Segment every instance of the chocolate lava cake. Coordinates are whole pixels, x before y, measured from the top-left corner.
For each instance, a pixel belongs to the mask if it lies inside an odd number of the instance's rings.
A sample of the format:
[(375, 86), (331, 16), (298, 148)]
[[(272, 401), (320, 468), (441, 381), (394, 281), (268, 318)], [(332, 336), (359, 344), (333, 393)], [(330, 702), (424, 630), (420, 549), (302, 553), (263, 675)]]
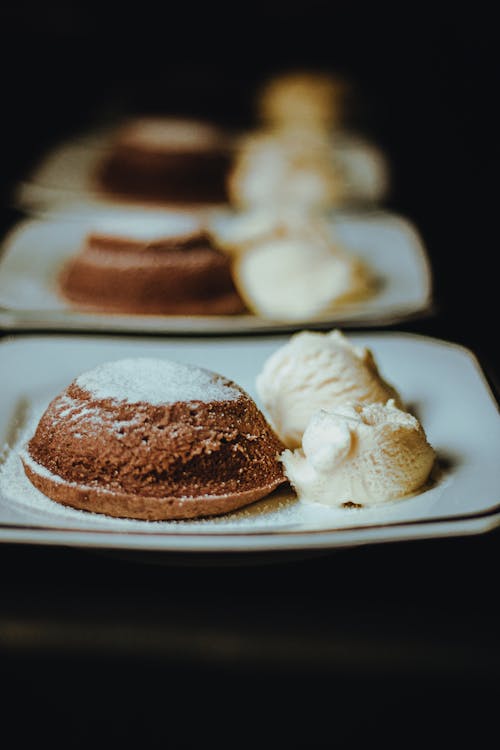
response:
[(95, 176), (98, 186), (107, 192), (132, 198), (163, 202), (203, 204), (209, 203), (223, 203), (227, 201), (226, 178), (231, 162), (231, 138), (217, 126), (203, 121), (156, 116), (145, 116), (131, 119), (116, 130), (107, 153), (100, 162)]
[(286, 481), (278, 457), (283, 447), (253, 400), (238, 385), (216, 373), (197, 367), (161, 359), (133, 358), (106, 363), (79, 376), (49, 404), (21, 455), (26, 475), (35, 487), (54, 501), (75, 508), (116, 517), (152, 520), (182, 519), (226, 513), (263, 498)]
[(80, 250), (64, 265), (59, 276), (59, 291), (65, 300), (80, 308), (113, 313), (183, 315), (230, 315), (245, 312), (245, 306), (234, 285), (230, 258), (215, 245), (210, 235), (202, 229), (169, 236), (152, 238), (101, 232), (88, 232)]

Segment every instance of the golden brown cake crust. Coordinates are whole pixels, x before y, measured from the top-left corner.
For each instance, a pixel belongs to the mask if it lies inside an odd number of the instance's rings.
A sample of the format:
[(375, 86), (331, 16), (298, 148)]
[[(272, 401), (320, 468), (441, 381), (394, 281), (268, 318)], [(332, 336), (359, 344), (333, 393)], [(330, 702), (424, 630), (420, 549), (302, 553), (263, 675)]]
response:
[(276, 480), (256, 489), (229, 495), (182, 498), (170, 497), (158, 498), (101, 490), (93, 490), (82, 487), (65, 485), (38, 474), (27, 465), (23, 464), (26, 474), (34, 486), (44, 494), (59, 503), (80, 510), (103, 514), (113, 517), (155, 521), (166, 520), (178, 520), (219, 515), (233, 511), (248, 505), (268, 495), (284, 482)]
[(33, 485), (55, 501), (80, 509), (114, 516), (154, 520), (189, 518), (224, 513), (246, 505), (267, 495), (285, 481), (282, 466), (278, 459), (283, 447), (252, 399), (243, 391), (233, 384), (242, 393), (239, 397), (222, 401), (192, 401), (153, 405), (145, 402), (131, 403), (106, 399), (97, 400), (74, 382), (53, 400), (40, 420), (23, 458), (25, 472)]
[(124, 237), (92, 233), (88, 235), (82, 248), (62, 269), (59, 278), (59, 290), (65, 299), (84, 309), (107, 312), (139, 314), (196, 315), (230, 315), (244, 313), (245, 306), (234, 285), (230, 259), (216, 247), (207, 233), (200, 231), (184, 235), (151, 241), (140, 241)]
[[(227, 202), (226, 176), (231, 163), (231, 138), (214, 125), (205, 122), (150, 118), (140, 118), (119, 128), (107, 154), (100, 163), (95, 175), (97, 185), (106, 192), (145, 200), (200, 204)], [(160, 135), (150, 134), (151, 129), (160, 131)], [(182, 137), (183, 128), (186, 132), (186, 137)]]

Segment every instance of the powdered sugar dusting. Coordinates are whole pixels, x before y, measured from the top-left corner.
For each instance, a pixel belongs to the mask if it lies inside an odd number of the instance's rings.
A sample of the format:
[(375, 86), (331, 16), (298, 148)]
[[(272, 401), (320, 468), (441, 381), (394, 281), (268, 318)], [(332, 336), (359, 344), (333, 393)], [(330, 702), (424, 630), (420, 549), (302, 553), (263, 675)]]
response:
[(105, 363), (92, 370), (82, 374), (76, 380), (76, 384), (98, 399), (111, 399), (122, 402), (135, 403), (145, 402), (158, 405), (183, 401), (200, 401), (204, 402), (234, 400), (240, 397), (241, 393), (238, 389), (227, 384), (220, 375), (201, 368), (168, 360), (148, 358), (129, 358)]
[[(61, 477), (51, 472), (44, 466), (34, 460), (29, 452), (23, 447), (19, 452), (19, 456), (28, 467), (39, 476), (43, 478), (48, 479), (58, 484), (73, 487), (78, 487), (77, 483), (65, 480)], [(91, 490), (90, 486), (85, 488)], [(79, 486), (84, 487), (84, 485)]]
[[(141, 532), (177, 534), (222, 534), (255, 534), (272, 532), (323, 530), (392, 521), (398, 518), (398, 508), (403, 508), (403, 503), (384, 508), (368, 508), (358, 509), (334, 508), (301, 502), (294, 493), (285, 488), (279, 489), (266, 498), (235, 511), (219, 516), (185, 520), (151, 521), (112, 517), (73, 508), (51, 500), (32, 485), (24, 471), (20, 456), (26, 457), (26, 443), (34, 432), (39, 419), (48, 404), (44, 401), (30, 404), (19, 433), (13, 442), (5, 447), (5, 452), (0, 463), (0, 491), (1, 501), (8, 504), (24, 517), (26, 525), (39, 524), (53, 528), (133, 532)], [(422, 502), (433, 503), (434, 493), (442, 491), (439, 486), (422, 495), (404, 501), (404, 508), (416, 503), (422, 513)], [(55, 475), (31, 459), (31, 466), (39, 474), (56, 481)]]
[[(14, 444), (5, 448), (5, 457), (0, 466), (0, 493), (2, 500), (26, 516), (26, 524), (40, 523), (55, 527), (67, 528), (98, 529), (114, 531), (139, 531), (179, 533), (185, 532), (190, 533), (195, 528), (197, 532), (210, 534), (215, 528), (219, 532), (253, 533), (257, 531), (289, 527), (297, 522), (297, 498), (288, 491), (278, 490), (268, 497), (239, 510), (219, 516), (185, 520), (175, 520), (153, 521), (114, 517), (73, 508), (54, 501), (38, 490), (26, 476), (21, 459), (25, 461), (35, 473), (52, 481), (63, 483), (62, 479), (34, 461), (25, 447), (36, 428), (39, 419), (47, 404), (32, 404), (23, 427)], [(74, 483), (63, 482), (67, 485), (82, 486)]]
[(98, 426), (102, 426), (103, 421), (101, 412), (98, 407), (91, 407), (83, 406), (82, 403), (74, 399), (67, 394), (62, 394), (58, 400), (58, 410), (54, 418), (56, 422), (62, 420), (67, 424), (80, 420), (84, 418), (87, 423), (92, 423)]
[(51, 417), (55, 425), (62, 421), (72, 433), (73, 437), (82, 439), (83, 435), (78, 430), (82, 429), (82, 424), (84, 424), (84, 432), (88, 432), (90, 428), (97, 432), (103, 428), (112, 429), (118, 437), (122, 437), (124, 430), (140, 424), (141, 416), (138, 412), (129, 419), (119, 420), (115, 419), (112, 425), (109, 424), (109, 420), (104, 419), (102, 410), (98, 404), (94, 406), (86, 406), (85, 403), (75, 399), (66, 393), (62, 393), (58, 398), (57, 405)]

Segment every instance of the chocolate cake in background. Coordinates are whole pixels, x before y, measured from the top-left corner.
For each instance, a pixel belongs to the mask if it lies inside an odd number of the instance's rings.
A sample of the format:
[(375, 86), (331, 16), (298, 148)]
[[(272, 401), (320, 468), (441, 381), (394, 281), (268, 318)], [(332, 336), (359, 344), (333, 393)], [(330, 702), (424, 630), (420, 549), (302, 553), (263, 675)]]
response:
[(130, 118), (111, 136), (108, 152), (99, 165), (95, 178), (99, 188), (115, 195), (153, 201), (176, 203), (222, 203), (227, 200), (226, 175), (231, 163), (232, 153), (231, 136), (215, 125), (198, 119), (183, 119), (158, 115)]

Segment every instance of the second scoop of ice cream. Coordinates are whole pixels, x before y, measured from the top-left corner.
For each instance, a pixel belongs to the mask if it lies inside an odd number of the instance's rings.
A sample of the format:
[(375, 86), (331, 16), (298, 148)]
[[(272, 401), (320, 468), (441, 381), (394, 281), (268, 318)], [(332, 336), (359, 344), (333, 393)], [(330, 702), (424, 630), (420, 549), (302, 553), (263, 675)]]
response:
[(348, 404), (333, 412), (319, 411), (312, 417), (303, 435), (302, 448), (294, 451), (286, 450), (281, 456), (285, 472), (301, 500), (333, 506), (340, 506), (350, 503), (361, 505), (379, 504), (407, 496), (422, 487), (428, 479), (435, 460), (435, 454), (419, 421), (412, 415), (397, 408), (392, 399), (385, 404)]

